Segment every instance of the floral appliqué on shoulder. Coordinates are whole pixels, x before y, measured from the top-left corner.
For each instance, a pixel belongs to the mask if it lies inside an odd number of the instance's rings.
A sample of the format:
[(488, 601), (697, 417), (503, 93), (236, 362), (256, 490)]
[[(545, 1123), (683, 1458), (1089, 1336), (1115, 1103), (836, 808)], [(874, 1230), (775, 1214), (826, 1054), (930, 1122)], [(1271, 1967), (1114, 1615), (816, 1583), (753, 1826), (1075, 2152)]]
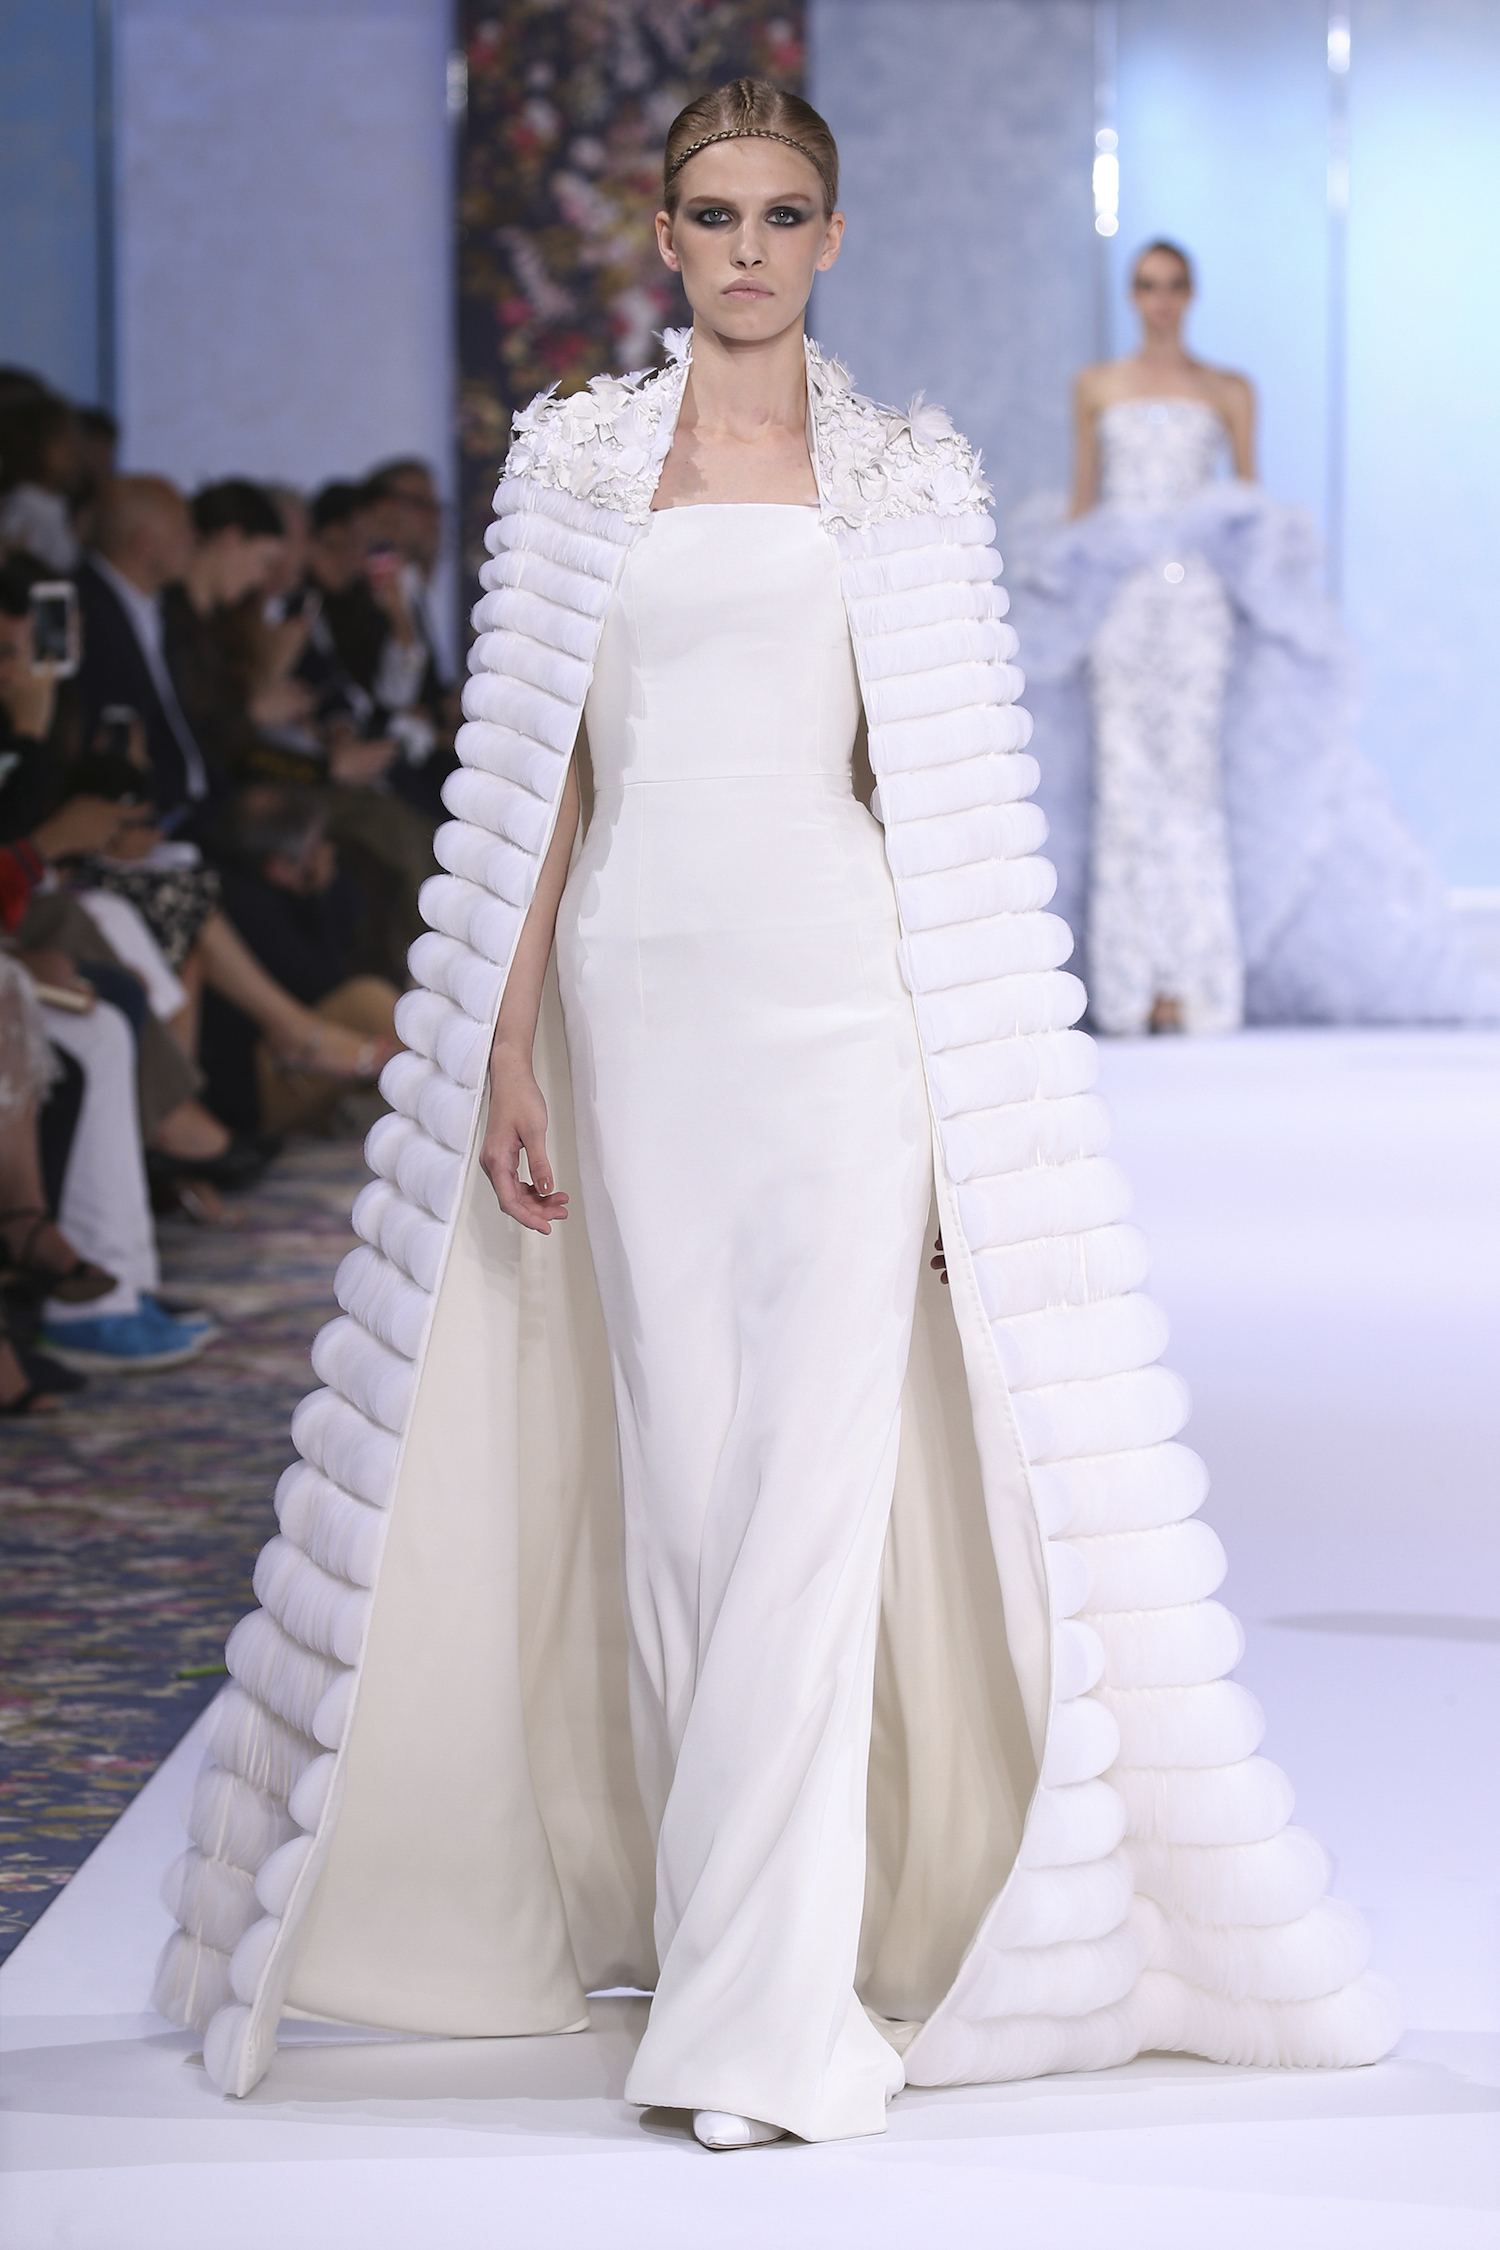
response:
[(955, 429), (947, 413), (918, 395), (905, 412), (884, 407), (855, 392), (844, 366), (808, 345), (808, 373), (818, 454), (817, 470), (827, 518), (858, 531), (905, 516), (953, 515), (983, 512), (993, 498), (977, 453)]
[[(807, 362), (820, 491), (826, 520), (859, 530), (904, 516), (982, 513), (992, 498), (977, 454), (955, 430), (947, 414), (918, 396), (904, 413), (880, 406), (854, 392), (844, 367), (808, 341)], [(505, 464), (505, 478), (525, 478), (645, 524), (675, 424), (690, 360), (691, 332), (671, 329), (663, 337), (670, 359), (664, 370), (595, 378), (585, 389), (563, 400), (544, 392), (513, 418), (513, 442)]]
[(644, 524), (647, 520), (686, 376), (686, 361), (661, 371), (596, 377), (583, 390), (560, 400), (552, 390), (540, 395), (513, 417), (513, 441), (504, 465), (505, 478), (524, 478)]

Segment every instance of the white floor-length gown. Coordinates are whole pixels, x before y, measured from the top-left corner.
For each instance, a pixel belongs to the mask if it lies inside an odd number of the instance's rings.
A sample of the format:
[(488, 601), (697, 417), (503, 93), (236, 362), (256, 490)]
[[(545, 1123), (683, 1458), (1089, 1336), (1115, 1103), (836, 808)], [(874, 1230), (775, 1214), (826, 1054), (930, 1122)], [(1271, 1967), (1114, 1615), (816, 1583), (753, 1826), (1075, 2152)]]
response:
[(644, 2103), (734, 2110), (822, 2136), (878, 2131), (902, 2066), (853, 1995), (865, 1879), (865, 1803), (881, 1570), (899, 1441), (900, 1405), (931, 1183), (930, 1128), (912, 1004), (898, 973), (896, 903), (877, 824), (851, 791), (859, 696), (835, 551), (813, 507), (707, 504), (661, 511), (629, 558), (606, 625), (586, 712), (595, 804), (558, 916), (558, 959), (574, 1093), (583, 1204), (609, 1343), (620, 1442), (632, 1724), (642, 1797), (658, 1841), (655, 1927), (661, 1979), (628, 2094)]
[[(1224, 585), (1202, 554), (1164, 542), (1163, 550), (1120, 584), (1091, 647), (1090, 667), (1095, 737), (1095, 815), (1088, 922), (1092, 1012), (1101, 1029), (1119, 1034), (1142, 1031), (1159, 996), (1179, 1002), (1184, 1028), (1195, 1032), (1235, 1030), (1243, 1017), (1242, 979), (1220, 760), (1221, 713), (1233, 647), (1233, 618)], [(1225, 443), (1223, 421), (1202, 401), (1174, 399), (1117, 401), (1098, 416), (1102, 506), (1145, 512), (1177, 508), (1206, 482)]]

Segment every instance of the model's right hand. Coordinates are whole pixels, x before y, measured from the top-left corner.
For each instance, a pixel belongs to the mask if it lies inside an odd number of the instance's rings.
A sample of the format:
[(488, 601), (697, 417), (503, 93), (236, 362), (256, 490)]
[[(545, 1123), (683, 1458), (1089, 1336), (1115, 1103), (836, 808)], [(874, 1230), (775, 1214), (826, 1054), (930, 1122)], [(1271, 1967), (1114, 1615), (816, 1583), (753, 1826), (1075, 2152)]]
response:
[[(487, 1128), (480, 1155), (480, 1165), (493, 1186), (502, 1210), (528, 1229), (550, 1235), (552, 1221), (567, 1218), (568, 1198), (565, 1192), (556, 1191), (546, 1149), (547, 1110), (529, 1062), (508, 1050), (497, 1048), (491, 1059), (491, 1097)], [(518, 1162), (524, 1148), (531, 1180), (521, 1179)]]

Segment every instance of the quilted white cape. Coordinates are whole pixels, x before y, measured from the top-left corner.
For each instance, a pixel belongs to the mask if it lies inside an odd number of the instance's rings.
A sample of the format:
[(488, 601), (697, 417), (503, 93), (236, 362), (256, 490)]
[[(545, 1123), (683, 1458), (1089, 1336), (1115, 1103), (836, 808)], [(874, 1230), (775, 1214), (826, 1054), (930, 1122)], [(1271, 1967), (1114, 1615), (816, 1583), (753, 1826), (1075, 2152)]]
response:
[[(824, 518), (838, 550), (934, 1123), (951, 1292), (977, 1417), (982, 1393), (1024, 1504), (1024, 1524), (995, 1545), (1010, 1633), (1040, 1689), (1027, 1713), (1039, 1771), (1012, 1868), (976, 1927), (949, 1989), (906, 2048), (908, 2080), (929, 2085), (1101, 2067), (1162, 2047), (1240, 2063), (1335, 2065), (1374, 2060), (1398, 2029), (1391, 1994), (1365, 1971), (1367, 1935), (1355, 1911), (1329, 1898), (1324, 1850), (1295, 1826), (1286, 1778), (1258, 1754), (1263, 1715), (1231, 1673), (1244, 1637), (1214, 1596), (1226, 1561), (1198, 1510), (1206, 1472), (1176, 1438), (1188, 1411), (1182, 1383), (1157, 1363), (1166, 1335), (1108, 1138), (1066, 925), (1045, 910), (1053, 890), (1014, 653), (978, 462), (937, 409), (888, 412), (852, 394), (842, 370), (809, 347), (810, 435)], [(156, 2005), (203, 2032), (210, 2076), (242, 2096), (268, 2068), (283, 2008), (449, 2033), (567, 2029), (581, 2020), (584, 1990), (622, 1963), (568, 1920), (563, 1843), (544, 1806), (553, 1778), (515, 1750), (507, 1798), (492, 1806), (482, 1759), (445, 1763), (448, 1736), (516, 1743), (528, 1620), (518, 1619), (514, 1559), (485, 1516), (460, 1516), (444, 1456), (471, 1422), (494, 1454), (515, 1450), (517, 1328), (498, 1217), (476, 1164), (491, 1027), (564, 784), (605, 614), (626, 552), (645, 527), (687, 376), (685, 338), (665, 371), (538, 402), (521, 415), (499, 491), (449, 811), (398, 1024), (408, 1047), (381, 1081), (395, 1112), (374, 1127), (335, 1319), (313, 1347), (320, 1382), (293, 1417), (300, 1456), (277, 1488), (279, 1526), (254, 1574), (259, 1607), (236, 1627), (185, 1852), (165, 1883), (178, 1928), (161, 1961)], [(502, 2023), (466, 1999), (465, 1931), (449, 1831), (478, 1834), (512, 1875), (535, 1996)], [(446, 2013), (403, 1995), (401, 1948), (413, 1918), (460, 1949)], [(397, 1571), (452, 1623), (403, 1649)], [(412, 1810), (371, 1845), (370, 1804), (410, 1785)], [(312, 1972), (366, 1925), (388, 1931), (369, 1959)]]

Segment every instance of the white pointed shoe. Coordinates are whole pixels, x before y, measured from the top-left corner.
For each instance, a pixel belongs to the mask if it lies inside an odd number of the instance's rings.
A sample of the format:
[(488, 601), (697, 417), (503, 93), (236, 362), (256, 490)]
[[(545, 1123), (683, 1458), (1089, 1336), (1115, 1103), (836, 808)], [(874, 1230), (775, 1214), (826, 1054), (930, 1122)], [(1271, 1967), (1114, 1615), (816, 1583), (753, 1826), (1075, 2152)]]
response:
[(786, 2137), (784, 2129), (734, 2113), (701, 2110), (693, 2112), (694, 2135), (702, 2145), (712, 2150), (723, 2151), (768, 2143)]

